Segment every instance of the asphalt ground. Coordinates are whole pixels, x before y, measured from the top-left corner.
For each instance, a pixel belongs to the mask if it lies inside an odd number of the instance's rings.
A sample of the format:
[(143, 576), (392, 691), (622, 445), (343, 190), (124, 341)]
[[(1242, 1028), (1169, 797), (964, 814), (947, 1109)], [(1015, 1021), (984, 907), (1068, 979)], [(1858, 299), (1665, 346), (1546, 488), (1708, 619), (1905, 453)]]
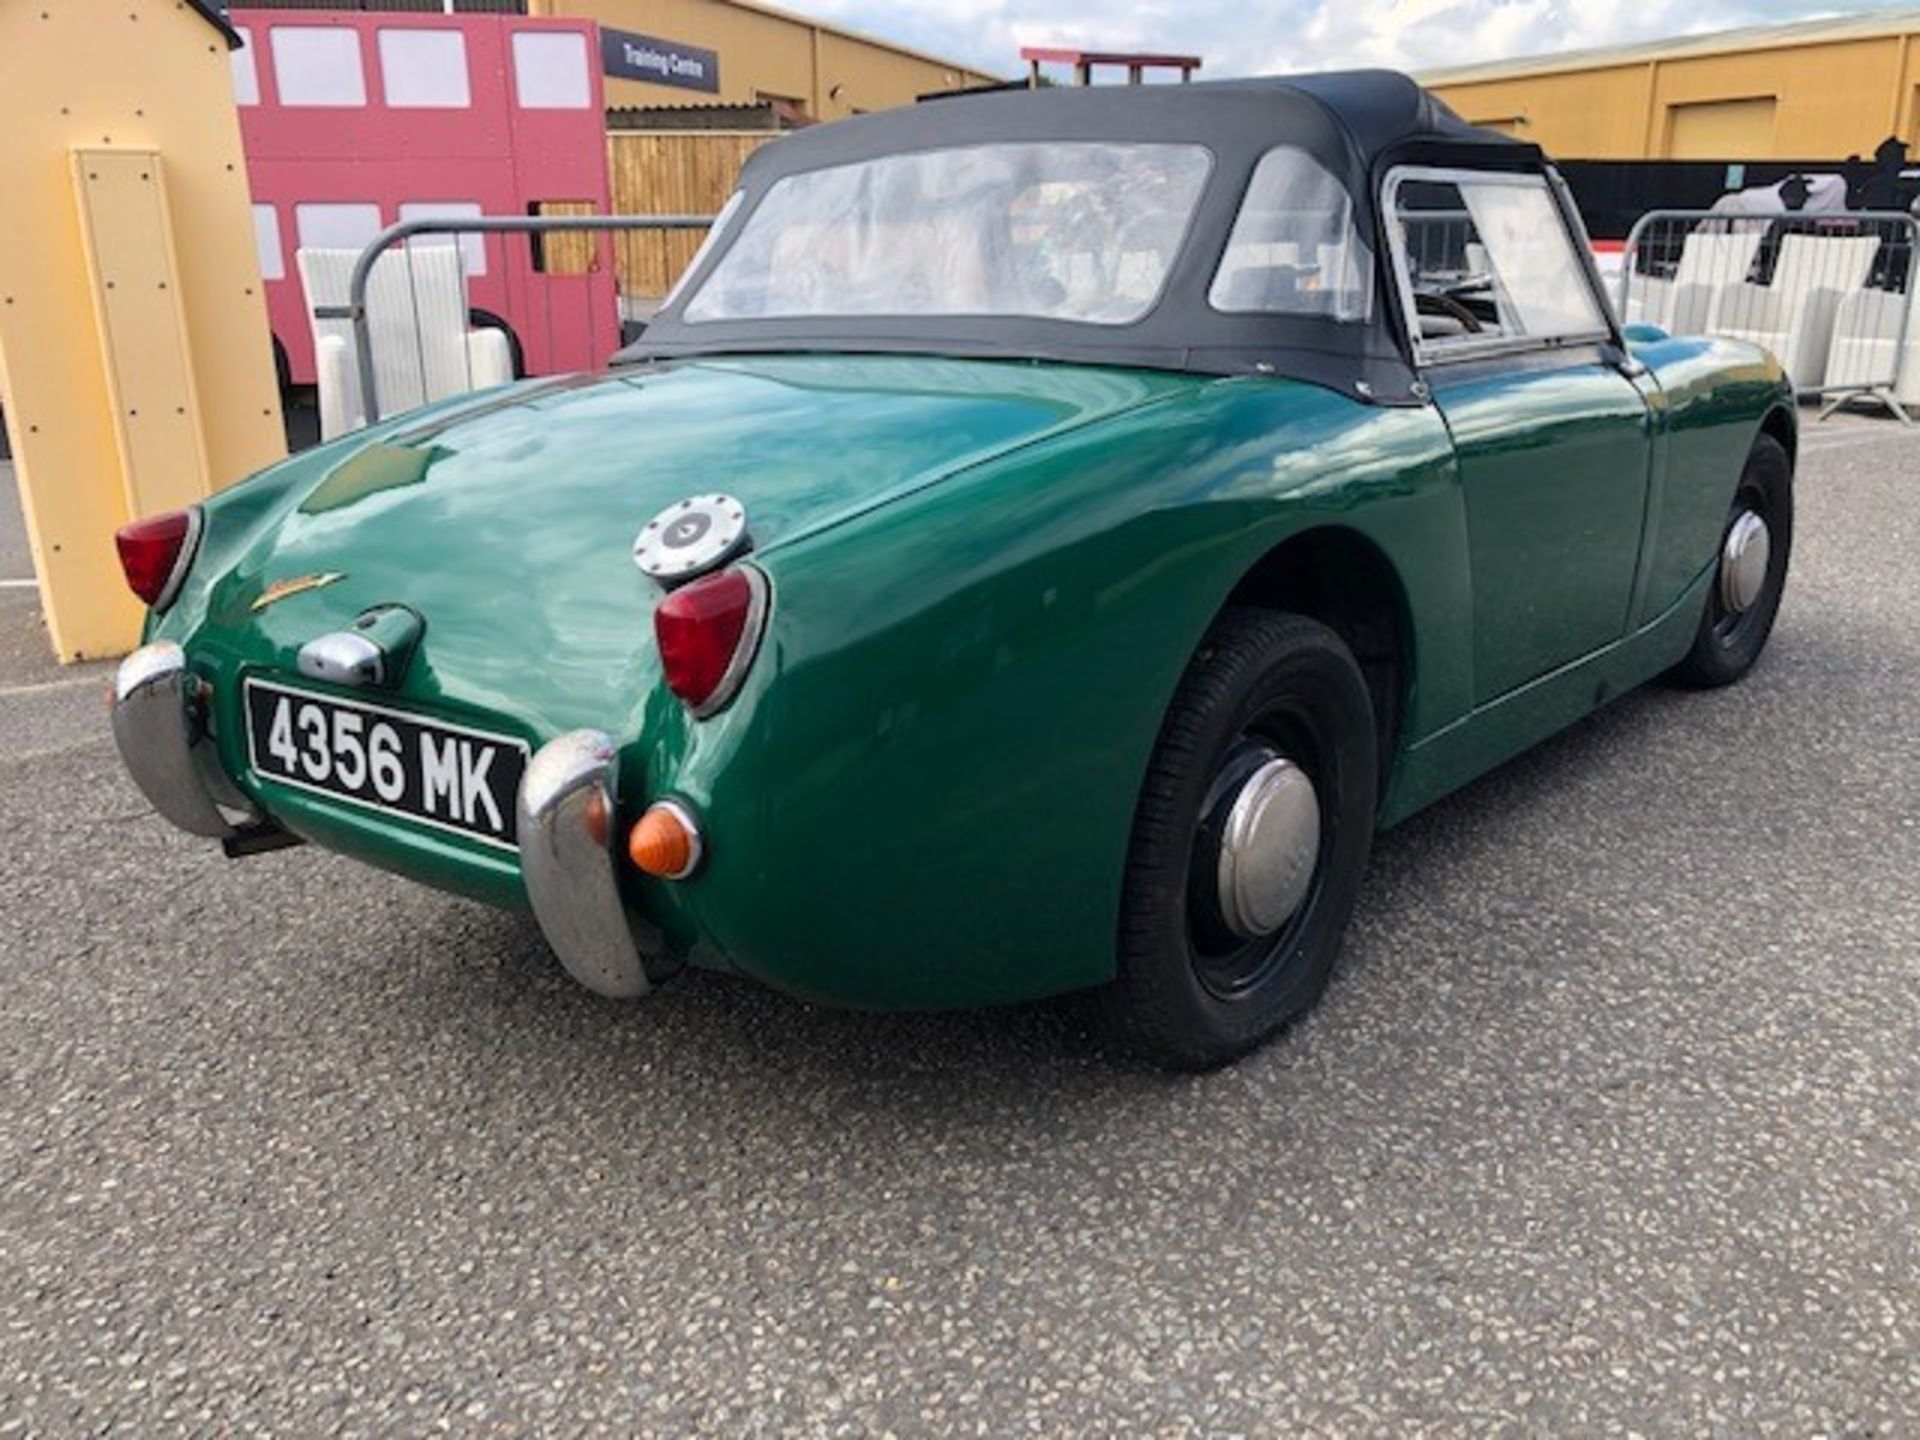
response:
[(692, 977), (637, 1005), (600, 1001), (569, 984), (528, 925), (305, 848), (232, 864), (154, 818), (117, 768), (101, 700), (104, 670), (60, 671), (43, 660), (31, 591), (0, 594), (0, 1434), (130, 1434), (1397, 1435), (1893, 1436), (1920, 1433), (1920, 626), (1920, 440), (1865, 419), (1808, 429), (1792, 590), (1768, 658), (1746, 684), (1721, 694), (1638, 693), (1384, 838), (1333, 990), (1314, 1017), (1258, 1057), (1210, 1078), (1167, 1078), (1108, 1060), (1059, 1008), (893, 1019), (822, 1011), (722, 978)]

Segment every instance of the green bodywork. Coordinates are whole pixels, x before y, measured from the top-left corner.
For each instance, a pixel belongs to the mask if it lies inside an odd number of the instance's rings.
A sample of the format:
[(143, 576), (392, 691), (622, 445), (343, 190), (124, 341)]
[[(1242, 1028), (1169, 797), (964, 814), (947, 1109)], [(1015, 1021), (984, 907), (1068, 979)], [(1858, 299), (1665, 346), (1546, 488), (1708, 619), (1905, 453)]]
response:
[[(1337, 531), (1355, 584), (1390, 600), (1400, 638), (1400, 713), (1380, 821), (1389, 825), (1678, 660), (1697, 626), (1736, 477), (1763, 424), (1792, 444), (1791, 400), (1778, 368), (1758, 351), (1723, 341), (1662, 340), (1635, 347), (1646, 371), (1631, 379), (1593, 352), (1435, 372), (1431, 405), (1374, 407), (1304, 383), (1022, 362), (813, 356), (698, 361), (518, 387), (412, 415), (295, 458), (209, 501), (204, 543), (182, 596), (150, 629), (182, 643), (212, 692), (222, 763), (273, 819), (305, 837), (432, 884), (506, 905), (525, 904), (513, 855), (260, 780), (248, 772), (239, 697), (247, 673), (294, 677), (298, 647), (384, 601), (413, 607), (427, 627), (401, 687), (382, 700), (540, 743), (583, 726), (621, 739), (620, 832), (653, 798), (678, 796), (701, 815), (709, 852), (691, 880), (659, 883), (622, 867), (635, 923), (673, 955), (839, 1003), (879, 1007), (974, 1005), (1098, 984), (1112, 973), (1123, 863), (1139, 786), (1169, 699), (1209, 625), (1249, 575), (1273, 573)], [(635, 531), (669, 501), (711, 490), (745, 500), (755, 553), (775, 596), (766, 640), (736, 701), (698, 722), (663, 686), (650, 619), (661, 592), (629, 558)], [(254, 610), (270, 583), (333, 570), (345, 578)]]

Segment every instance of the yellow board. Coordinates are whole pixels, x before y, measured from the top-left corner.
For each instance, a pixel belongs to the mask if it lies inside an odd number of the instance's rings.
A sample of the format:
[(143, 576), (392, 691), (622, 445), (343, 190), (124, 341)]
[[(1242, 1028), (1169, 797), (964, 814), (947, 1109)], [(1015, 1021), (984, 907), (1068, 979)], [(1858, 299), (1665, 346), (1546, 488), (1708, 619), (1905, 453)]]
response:
[(159, 153), (93, 150), (75, 151), (72, 169), (101, 350), (128, 513), (145, 514), (191, 505), (208, 494), (206, 455)]
[(0, 0), (0, 195), (6, 196), (6, 224), (0, 226), (0, 391), (42, 604), (55, 651), (66, 661), (121, 653), (137, 640), (142, 608), (128, 592), (113, 548), (113, 531), (135, 515), (186, 503), (244, 477), (284, 454), (284, 438), (225, 35), (194, 7), (171, 0), (63, 0), (34, 4)]

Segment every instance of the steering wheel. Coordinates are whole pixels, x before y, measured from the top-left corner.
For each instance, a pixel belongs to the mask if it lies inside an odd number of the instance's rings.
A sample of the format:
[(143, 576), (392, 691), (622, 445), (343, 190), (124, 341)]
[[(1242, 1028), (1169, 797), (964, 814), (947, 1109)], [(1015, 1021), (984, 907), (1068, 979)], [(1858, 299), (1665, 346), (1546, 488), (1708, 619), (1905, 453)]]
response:
[(1464, 304), (1446, 291), (1418, 291), (1415, 296), (1416, 314), (1444, 316), (1458, 321), (1468, 333), (1482, 333), (1484, 328), (1480, 319)]
[(1435, 293), (1451, 298), (1490, 294), (1494, 287), (1494, 276), (1487, 271), (1465, 276), (1457, 280), (1433, 287)]

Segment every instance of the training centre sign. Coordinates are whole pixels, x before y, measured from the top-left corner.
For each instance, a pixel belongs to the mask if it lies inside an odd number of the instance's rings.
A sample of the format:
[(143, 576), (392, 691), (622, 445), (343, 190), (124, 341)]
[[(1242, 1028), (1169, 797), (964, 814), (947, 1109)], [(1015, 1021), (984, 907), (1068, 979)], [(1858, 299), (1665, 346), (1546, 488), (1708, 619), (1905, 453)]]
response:
[(720, 92), (719, 57), (715, 51), (632, 32), (602, 27), (601, 34), (602, 69), (607, 76), (667, 85), (711, 94)]

